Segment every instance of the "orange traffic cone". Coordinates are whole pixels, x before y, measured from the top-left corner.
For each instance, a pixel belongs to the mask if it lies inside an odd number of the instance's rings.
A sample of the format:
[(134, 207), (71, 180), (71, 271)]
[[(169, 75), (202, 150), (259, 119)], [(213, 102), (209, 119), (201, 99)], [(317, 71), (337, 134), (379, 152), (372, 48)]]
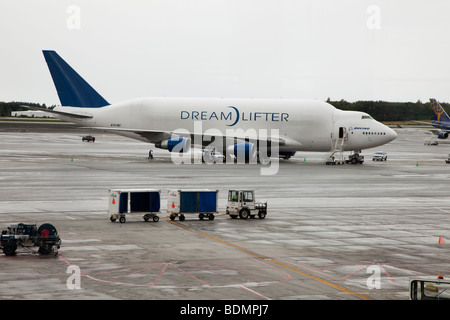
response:
[(445, 242), (445, 241), (442, 236), (440, 236), (438, 242), (440, 244), (446, 243)]

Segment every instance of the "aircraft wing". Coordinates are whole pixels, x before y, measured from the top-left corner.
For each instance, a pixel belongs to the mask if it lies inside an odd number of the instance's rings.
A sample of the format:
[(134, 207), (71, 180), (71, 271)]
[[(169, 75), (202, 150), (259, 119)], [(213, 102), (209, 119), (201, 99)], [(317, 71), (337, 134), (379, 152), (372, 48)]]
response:
[(222, 144), (223, 146), (227, 145), (225, 141), (233, 139), (238, 142), (248, 141), (258, 143), (258, 144), (262, 141), (266, 142), (267, 147), (269, 147), (271, 143), (278, 143), (279, 146), (299, 146), (302, 144), (288, 137), (268, 137), (267, 139), (263, 139), (256, 136), (242, 136), (238, 135), (234, 136), (207, 134), (200, 134), (183, 132), (150, 130), (134, 129), (111, 127), (88, 127), (91, 129), (115, 132), (125, 132), (134, 133), (139, 135), (147, 140), (151, 143), (155, 143), (176, 136), (190, 138), (192, 145), (198, 141), (202, 144), (196, 144), (197, 147), (204, 147), (219, 139), (223, 139)]
[(432, 123), (430, 122), (426, 122), (414, 120), (410, 120), (410, 122), (413, 122), (422, 124), (426, 124), (432, 126)]
[(65, 116), (76, 118), (93, 118), (93, 116), (89, 114), (85, 113), (71, 113), (67, 112), (57, 111), (50, 109), (43, 108), (31, 106), (21, 105), (20, 106), (28, 109), (46, 112), (55, 114)]
[(172, 131), (147, 130), (135, 129), (130, 129), (114, 127), (84, 127), (87, 128), (97, 130), (116, 132), (117, 133), (121, 132), (125, 132), (134, 133), (139, 135), (147, 140), (151, 143), (155, 143), (163, 140), (171, 138), (173, 133)]

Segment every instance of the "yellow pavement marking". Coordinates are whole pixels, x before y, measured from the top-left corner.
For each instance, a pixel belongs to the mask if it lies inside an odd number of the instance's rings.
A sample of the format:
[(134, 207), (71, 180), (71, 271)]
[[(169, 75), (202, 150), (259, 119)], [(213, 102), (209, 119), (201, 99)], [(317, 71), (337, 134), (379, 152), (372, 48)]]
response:
[(256, 257), (273, 263), (290, 270), (308, 277), (329, 286), (342, 291), (347, 294), (350, 294), (364, 300), (372, 300), (371, 298), (340, 286), (318, 277), (305, 272), (297, 268), (288, 265), (268, 257), (259, 254), (228, 242), (207, 234), (203, 232), (197, 230), (193, 228), (177, 222), (164, 219), (173, 224), (186, 229), (192, 231), (201, 235), (209, 238), (218, 242), (234, 248), (243, 252), (245, 252)]

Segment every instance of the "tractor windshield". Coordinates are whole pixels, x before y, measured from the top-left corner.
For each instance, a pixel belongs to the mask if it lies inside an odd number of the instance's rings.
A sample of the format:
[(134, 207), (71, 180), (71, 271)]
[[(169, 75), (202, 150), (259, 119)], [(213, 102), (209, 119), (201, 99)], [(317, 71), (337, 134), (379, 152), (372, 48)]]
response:
[(239, 192), (234, 190), (230, 190), (228, 194), (228, 201), (234, 202), (238, 202), (239, 194)]

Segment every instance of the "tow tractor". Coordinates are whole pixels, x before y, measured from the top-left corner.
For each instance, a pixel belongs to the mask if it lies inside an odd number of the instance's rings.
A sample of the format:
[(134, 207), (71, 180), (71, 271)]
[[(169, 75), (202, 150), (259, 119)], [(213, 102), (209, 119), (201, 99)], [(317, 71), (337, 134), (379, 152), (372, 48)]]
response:
[(342, 155), (342, 157), (338, 157), (338, 159), (335, 158), (334, 155), (328, 156), (324, 161), (326, 165), (346, 164), (363, 164), (364, 162), (364, 155), (362, 155), (358, 153), (354, 153), (354, 154), (349, 155), (347, 159), (344, 159)]
[(446, 164), (450, 164), (450, 153), (449, 153), (446, 160), (445, 159)]
[(356, 154), (349, 155), (348, 159), (344, 161), (347, 163), (356, 164), (362, 164), (364, 161), (364, 156), (359, 154), (360, 153), (354, 153)]
[(55, 256), (57, 255), (61, 244), (61, 240), (55, 227), (48, 223), (42, 224), (38, 229), (35, 224), (29, 224), (19, 223), (12, 225), (2, 232), (0, 238), (0, 248), (2, 248), (5, 255), (10, 256), (14, 255), (18, 247), (28, 248), (35, 247), (39, 247), (38, 251), (40, 254), (47, 255), (51, 253)]
[(230, 215), (234, 220), (238, 215), (241, 219), (254, 218), (256, 214), (261, 219), (265, 219), (267, 212), (267, 202), (256, 202), (254, 190), (228, 190), (228, 199), (226, 211), (226, 214)]

